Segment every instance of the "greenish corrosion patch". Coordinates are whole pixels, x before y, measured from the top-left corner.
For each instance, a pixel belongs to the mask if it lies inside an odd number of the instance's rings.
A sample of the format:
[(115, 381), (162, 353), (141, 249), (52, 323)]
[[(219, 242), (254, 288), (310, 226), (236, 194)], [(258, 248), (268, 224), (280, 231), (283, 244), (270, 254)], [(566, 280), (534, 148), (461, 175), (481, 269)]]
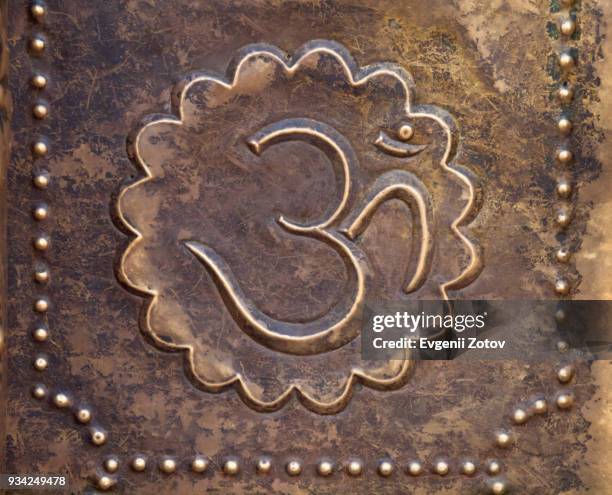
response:
[(557, 24), (551, 21), (548, 21), (547, 24), (546, 29), (549, 36), (550, 37), (555, 40), (559, 38), (560, 34), (558, 29)]
[(550, 7), (550, 12), (552, 13), (556, 13), (560, 11), (561, 9), (561, 7), (558, 0), (551, 0)]

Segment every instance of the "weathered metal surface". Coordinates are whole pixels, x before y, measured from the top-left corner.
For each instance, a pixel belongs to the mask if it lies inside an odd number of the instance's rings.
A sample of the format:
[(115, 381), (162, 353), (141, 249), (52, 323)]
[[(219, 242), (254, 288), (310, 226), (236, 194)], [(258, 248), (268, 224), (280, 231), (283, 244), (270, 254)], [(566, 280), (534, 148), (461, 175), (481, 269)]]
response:
[[(582, 464), (590, 425), (577, 406), (566, 410), (554, 405), (561, 386), (555, 370), (572, 359), (565, 354), (548, 363), (360, 363), (358, 332), (359, 308), (365, 298), (550, 298), (557, 292), (589, 293), (589, 283), (556, 249), (578, 250), (593, 204), (581, 194), (601, 181), (600, 130), (593, 124), (598, 78), (593, 61), (600, 54), (600, 7), (595, 3), (571, 7), (540, 1), (346, 1), (332, 2), (108, 2), (50, 1), (40, 16), (26, 2), (14, 1), (10, 9), (11, 88), (14, 95), (13, 150), (9, 174), (9, 422), (7, 467), (10, 472), (67, 472), (77, 494), (97, 483), (121, 493), (188, 493), (205, 489), (215, 493), (468, 493), (492, 489), (496, 480), (520, 493), (580, 493), (591, 479)], [(597, 390), (588, 365), (581, 363), (570, 383), (575, 403), (586, 404)], [(546, 397), (548, 414), (533, 414), (526, 424), (512, 424), (515, 408)], [(578, 20), (572, 34), (559, 33), (559, 19), (570, 14)], [(559, 55), (569, 47), (576, 67), (559, 68)], [(559, 90), (567, 80), (577, 98), (559, 101)], [(569, 226), (554, 225), (558, 209), (568, 208)], [(555, 157), (558, 149), (570, 149), (574, 158), (564, 165)], [(418, 460), (424, 473), (413, 477), (405, 469)], [(573, 123), (569, 136), (558, 124), (561, 114)], [(511, 445), (504, 448), (498, 429), (510, 432)], [(196, 453), (210, 460), (206, 471), (203, 460), (190, 466)]]

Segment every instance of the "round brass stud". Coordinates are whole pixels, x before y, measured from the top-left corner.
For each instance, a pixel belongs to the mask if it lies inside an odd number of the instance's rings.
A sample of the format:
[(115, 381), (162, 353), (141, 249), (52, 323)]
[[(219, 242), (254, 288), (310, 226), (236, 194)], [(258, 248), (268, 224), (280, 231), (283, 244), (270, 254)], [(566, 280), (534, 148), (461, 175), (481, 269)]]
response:
[(331, 462), (327, 461), (322, 461), (318, 464), (317, 469), (317, 471), (319, 475), (325, 477), (331, 475), (333, 471), (333, 465)]
[(422, 464), (417, 461), (413, 461), (409, 463), (408, 468), (408, 473), (413, 476), (418, 476), (422, 474), (424, 469)]
[(562, 309), (558, 309), (555, 314), (555, 318), (558, 323), (563, 323), (561, 322), (565, 321), (566, 315), (565, 311)]
[(563, 134), (567, 134), (571, 132), (572, 128), (572, 124), (570, 120), (569, 119), (565, 117), (561, 117), (558, 122), (558, 127), (559, 131)]
[(556, 400), (557, 407), (560, 409), (568, 409), (572, 407), (574, 403), (574, 398), (572, 394), (570, 393), (561, 393), (563, 394), (559, 394)]
[(574, 59), (571, 54), (570, 54), (566, 52), (562, 52), (559, 56), (559, 64), (562, 69), (567, 70), (572, 69), (575, 63)]
[(160, 462), (159, 468), (163, 473), (170, 474), (176, 471), (176, 461), (171, 458), (167, 457), (163, 459), (162, 458), (161, 464)]
[(32, 146), (32, 150), (35, 155), (40, 156), (45, 156), (48, 152), (48, 147), (47, 143), (41, 140), (42, 141), (36, 141)]
[(557, 344), (557, 349), (560, 353), (564, 353), (568, 351), (569, 349), (569, 344), (565, 341), (559, 341)]
[(40, 236), (34, 240), (34, 246), (37, 250), (42, 251), (43, 251), (47, 250), (49, 246), (49, 242), (48, 238), (44, 236)]
[(575, 0), (561, 0), (561, 2), (564, 6), (568, 7), (572, 6), (575, 2)]
[(558, 94), (558, 96), (559, 100), (563, 103), (570, 103), (573, 98), (574, 94), (573, 90), (569, 84), (564, 84), (559, 87)]
[(30, 7), (30, 12), (33, 17), (38, 21), (41, 22), (46, 14), (46, 9), (44, 4), (40, 3), (36, 2), (38, 3), (33, 3)]
[(528, 420), (528, 416), (527, 412), (523, 409), (522, 408), (518, 408), (514, 411), (513, 416), (513, 420), (515, 424), (523, 424)]
[(500, 473), (501, 471), (501, 466), (499, 462), (495, 460), (493, 460), (488, 463), (487, 470), (490, 475), (496, 475)]
[(384, 460), (379, 463), (378, 468), (378, 473), (380, 476), (387, 477), (391, 475), (394, 469), (393, 465), (390, 461)]
[(57, 407), (62, 408), (68, 407), (70, 404), (70, 400), (66, 394), (62, 393), (56, 393), (53, 398), (53, 402)]
[(32, 111), (33, 111), (33, 115), (38, 119), (43, 119), (47, 117), (49, 113), (49, 110), (48, 105), (42, 102), (38, 102), (40, 103), (35, 104)]
[(571, 162), (573, 159), (573, 154), (571, 150), (565, 149), (559, 149), (558, 151), (557, 149), (556, 157), (559, 162), (563, 164), (567, 164)]
[(45, 299), (42, 298), (35, 301), (34, 306), (35, 311), (39, 313), (43, 313), (47, 311), (49, 307), (49, 302)]
[(556, 188), (556, 192), (559, 197), (565, 199), (569, 198), (571, 196), (572, 192), (572, 187), (569, 182), (568, 183), (565, 179), (561, 179), (557, 184)]
[(576, 28), (576, 24), (574, 20), (570, 18), (569, 18), (562, 20), (560, 27), (561, 33), (566, 36), (570, 36), (574, 33)]
[(94, 445), (99, 446), (103, 445), (107, 440), (107, 434), (103, 430), (96, 428), (92, 428), (90, 434), (91, 432), (91, 441)]
[(47, 83), (47, 78), (42, 74), (36, 74), (32, 77), (31, 82), (32, 86), (38, 89), (43, 89), (46, 87)]
[(32, 396), (37, 399), (43, 399), (45, 398), (47, 394), (47, 390), (45, 386), (38, 384), (40, 385), (35, 385), (32, 389)]
[(131, 467), (134, 471), (141, 472), (145, 470), (146, 468), (146, 458), (142, 456), (137, 456), (132, 459), (131, 463)]
[(257, 461), (256, 468), (258, 473), (263, 474), (267, 474), (270, 472), (272, 464), (270, 459), (268, 458), (261, 458)]
[(502, 495), (507, 492), (506, 491), (506, 487), (505, 483), (499, 480), (497, 480), (492, 483), (490, 487), (491, 493), (495, 495)]
[(34, 279), (35, 277), (36, 282), (42, 283), (46, 283), (49, 279), (49, 274), (48, 270), (44, 267), (41, 267), (37, 268), (34, 274)]
[(92, 415), (92, 413), (90, 409), (83, 407), (81, 407), (76, 411), (75, 416), (78, 422), (83, 423), (83, 424), (87, 423), (91, 421)]
[(192, 471), (197, 473), (201, 473), (205, 471), (208, 467), (209, 462), (208, 461), (205, 457), (201, 456), (197, 456), (192, 460), (191, 467)]
[(568, 281), (564, 278), (560, 278), (555, 281), (555, 292), (559, 295), (566, 295), (568, 294), (570, 290), (570, 286)]
[(297, 476), (301, 473), (302, 469), (301, 463), (295, 460), (294, 460), (289, 462), (288, 462), (286, 466), (286, 472), (291, 476)]
[(97, 486), (100, 490), (104, 491), (108, 490), (112, 487), (113, 487), (115, 483), (114, 479), (108, 476), (104, 475), (103, 475), (98, 478)]
[(233, 459), (229, 459), (224, 463), (223, 468), (223, 472), (227, 475), (234, 475), (238, 473), (239, 469), (239, 465), (237, 461)]
[(413, 127), (407, 124), (404, 124), (399, 128), (398, 132), (398, 136), (401, 140), (406, 141), (412, 138), (413, 134), (414, 136), (414, 131)]
[(46, 43), (44, 38), (38, 35), (31, 38), (29, 44), (30, 50), (36, 54), (40, 54), (44, 51), (46, 47)]
[(560, 247), (556, 252), (556, 258), (558, 262), (562, 263), (566, 263), (570, 260), (571, 256), (571, 253), (569, 249), (565, 247)]
[(571, 381), (575, 374), (575, 370), (574, 366), (571, 365), (567, 365), (559, 369), (557, 374), (558, 380), (562, 383), (567, 383)]
[(40, 221), (46, 219), (48, 215), (48, 209), (47, 205), (42, 204), (36, 207), (35, 207), (32, 213), (35, 219)]
[(534, 403), (533, 407), (534, 411), (538, 414), (542, 414), (547, 412), (548, 408), (547, 400), (543, 399), (537, 399)]
[(571, 221), (571, 216), (569, 212), (565, 209), (563, 209), (556, 213), (555, 221), (557, 225), (561, 228), (566, 228), (570, 225)]
[(104, 462), (104, 467), (106, 471), (110, 473), (114, 473), (118, 470), (119, 466), (119, 462), (117, 458), (113, 457), (109, 458), (107, 458)]
[(363, 467), (362, 463), (358, 460), (351, 460), (348, 464), (346, 469), (348, 473), (352, 476), (358, 476), (362, 473), (363, 469)]
[(39, 371), (44, 371), (48, 366), (48, 359), (42, 356), (40, 356), (35, 359), (34, 364), (34, 368)]
[(476, 466), (473, 462), (469, 461), (467, 461), (462, 464), (462, 473), (469, 476), (473, 475), (476, 471)]
[(41, 342), (46, 341), (48, 337), (48, 330), (44, 327), (37, 327), (33, 332), (33, 337), (36, 341)]
[(497, 446), (501, 448), (505, 448), (509, 447), (512, 443), (512, 439), (511, 435), (507, 432), (503, 431), (496, 433), (496, 438), (495, 438)]
[(435, 473), (442, 476), (448, 474), (449, 470), (449, 466), (447, 462), (441, 460), (435, 463), (434, 469)]
[(36, 174), (33, 179), (34, 184), (37, 188), (41, 189), (45, 189), (48, 187), (49, 183), (49, 177), (47, 173), (46, 172), (43, 172)]

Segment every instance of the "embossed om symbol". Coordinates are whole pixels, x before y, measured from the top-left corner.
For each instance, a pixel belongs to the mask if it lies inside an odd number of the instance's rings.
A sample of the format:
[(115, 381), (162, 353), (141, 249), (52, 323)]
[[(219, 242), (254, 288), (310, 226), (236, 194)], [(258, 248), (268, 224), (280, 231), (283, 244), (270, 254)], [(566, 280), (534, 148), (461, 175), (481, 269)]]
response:
[[(289, 233), (316, 239), (329, 245), (340, 254), (345, 264), (352, 289), (333, 309), (319, 319), (303, 323), (284, 322), (271, 318), (256, 307), (243, 292), (229, 267), (213, 248), (196, 241), (185, 242), (187, 247), (205, 267), (214, 280), (233, 318), (250, 337), (273, 350), (300, 355), (316, 354), (341, 347), (359, 335), (359, 326), (349, 324), (362, 309), (366, 288), (366, 277), (362, 266), (366, 258), (353, 242), (365, 231), (372, 217), (380, 205), (391, 199), (400, 199), (410, 208), (420, 233), (417, 267), (402, 289), (407, 293), (417, 290), (425, 281), (431, 260), (433, 241), (431, 234), (432, 212), (431, 199), (424, 185), (409, 171), (395, 170), (384, 173), (370, 186), (352, 212), (346, 212), (354, 186), (351, 178), (358, 166), (357, 156), (348, 140), (331, 126), (315, 120), (298, 118), (281, 120), (262, 129), (249, 138), (247, 144), (257, 156), (276, 143), (291, 140), (304, 140), (316, 144), (328, 157), (342, 180), (342, 196), (334, 211), (325, 218), (307, 225), (298, 223), (281, 215), (277, 220), (278, 224)], [(407, 156), (416, 154), (426, 147), (393, 141), (383, 133), (374, 144), (385, 152)]]

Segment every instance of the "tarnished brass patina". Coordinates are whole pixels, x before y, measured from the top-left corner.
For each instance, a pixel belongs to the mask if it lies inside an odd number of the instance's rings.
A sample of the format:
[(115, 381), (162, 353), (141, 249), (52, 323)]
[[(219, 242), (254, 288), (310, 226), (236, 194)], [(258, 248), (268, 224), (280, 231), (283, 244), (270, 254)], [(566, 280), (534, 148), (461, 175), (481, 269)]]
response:
[[(402, 360), (364, 361), (361, 355), (361, 329), (367, 304), (434, 299), (610, 299), (612, 212), (609, 201), (612, 109), (610, 4), (602, 0), (490, 0), (173, 1), (0, 0), (0, 167), (3, 173), (0, 219), (8, 237), (0, 243), (0, 395), (0, 473), (67, 475), (71, 493), (178, 494), (322, 494), (608, 493), (612, 405), (610, 363), (589, 361), (561, 338), (550, 343), (550, 359), (535, 361), (415, 361), (407, 350)], [(543, 335), (572, 315), (557, 308), (536, 322)], [(545, 346), (539, 334), (533, 337), (525, 346)], [(510, 332), (524, 329), (518, 314)]]

